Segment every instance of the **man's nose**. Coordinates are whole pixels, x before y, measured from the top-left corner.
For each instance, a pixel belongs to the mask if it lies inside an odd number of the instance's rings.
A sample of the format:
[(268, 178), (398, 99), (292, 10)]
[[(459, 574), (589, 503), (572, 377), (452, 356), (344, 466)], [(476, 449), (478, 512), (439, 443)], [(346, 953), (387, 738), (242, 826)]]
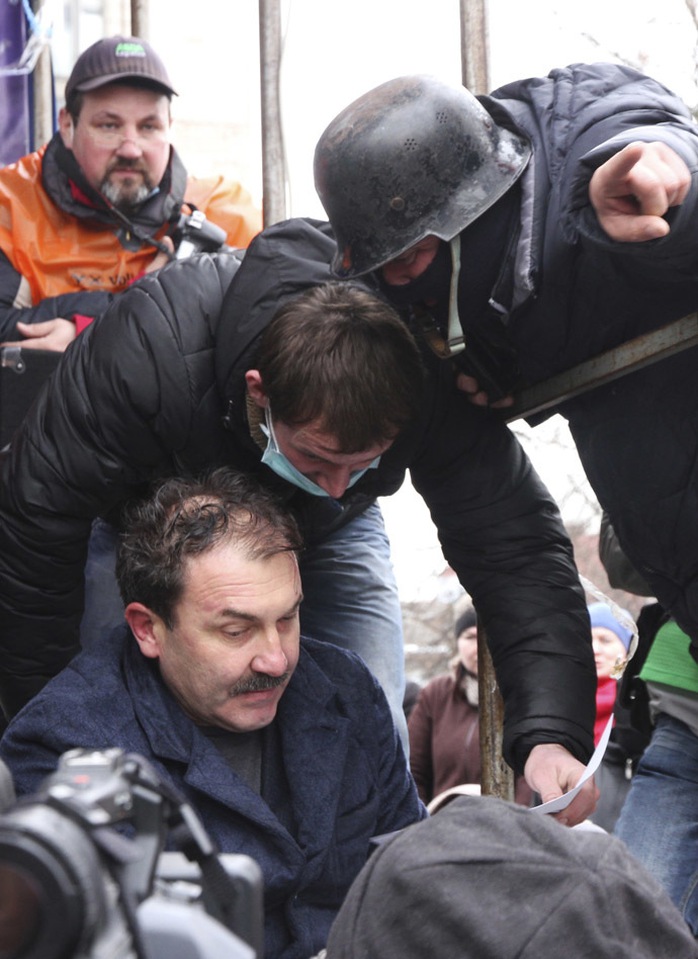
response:
[(351, 469), (343, 467), (336, 467), (338, 468), (325, 472), (314, 481), (322, 488), (333, 498), (338, 499), (342, 496), (348, 487), (351, 477)]
[(273, 676), (281, 676), (288, 670), (288, 659), (284, 651), (278, 631), (275, 627), (270, 627), (259, 638), (259, 645), (251, 664), (252, 668), (257, 672)]
[(131, 136), (124, 136), (116, 151), (119, 156), (131, 158), (136, 158), (141, 156), (143, 151), (139, 140), (135, 134)]

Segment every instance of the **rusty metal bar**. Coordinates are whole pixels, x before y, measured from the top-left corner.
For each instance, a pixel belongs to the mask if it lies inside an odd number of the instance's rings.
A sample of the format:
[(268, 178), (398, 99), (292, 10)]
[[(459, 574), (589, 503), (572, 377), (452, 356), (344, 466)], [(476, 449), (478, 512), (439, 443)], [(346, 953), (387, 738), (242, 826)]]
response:
[(553, 377), (524, 389), (514, 397), (514, 405), (506, 411), (507, 422), (532, 415), (553, 407), (560, 403), (687, 349), (698, 345), (698, 314), (694, 313), (624, 343)]
[(497, 683), (493, 664), (484, 628), (478, 619), (478, 651), (479, 725), (481, 763), (481, 793), (510, 801), (514, 801), (514, 778), (513, 771), (504, 760), (502, 755), (504, 710), (503, 701)]
[[(481, 791), (483, 795), (489, 795), (513, 801), (514, 795), (513, 773), (502, 758), (503, 720), (503, 703), (497, 682), (484, 628), (478, 623), (478, 649), (479, 733), (481, 764)], [(486, 0), (460, 0), (461, 73), (463, 85), (476, 95), (489, 92), (489, 51)]]

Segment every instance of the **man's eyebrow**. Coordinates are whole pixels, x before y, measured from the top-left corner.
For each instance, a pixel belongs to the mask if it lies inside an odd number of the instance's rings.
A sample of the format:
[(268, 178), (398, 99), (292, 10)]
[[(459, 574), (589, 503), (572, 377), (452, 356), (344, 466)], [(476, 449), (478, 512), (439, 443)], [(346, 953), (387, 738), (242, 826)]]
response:
[[(237, 619), (249, 622), (255, 621), (257, 616), (248, 612), (229, 607), (227, 607), (219, 611), (219, 617), (222, 619)], [(304, 598), (302, 592), (294, 603), (282, 616), (290, 616), (296, 613), (299, 609)]]
[[(119, 112), (107, 108), (103, 108), (95, 113), (90, 117), (91, 122), (100, 121), (107, 119), (124, 122), (126, 118)], [(133, 122), (140, 123), (162, 119), (160, 115), (156, 112), (151, 112)]]

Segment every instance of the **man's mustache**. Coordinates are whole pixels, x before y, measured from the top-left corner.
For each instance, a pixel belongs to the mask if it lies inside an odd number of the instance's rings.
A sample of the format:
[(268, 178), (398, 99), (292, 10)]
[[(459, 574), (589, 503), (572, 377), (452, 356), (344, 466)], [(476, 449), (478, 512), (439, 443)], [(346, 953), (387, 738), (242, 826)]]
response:
[(242, 694), (268, 690), (279, 687), (286, 683), (290, 673), (286, 672), (278, 677), (265, 674), (257, 674), (245, 680), (241, 680), (232, 687), (230, 691), (231, 696), (236, 696)]
[(145, 173), (146, 169), (143, 163), (140, 159), (132, 158), (119, 158), (110, 164), (110, 165), (107, 169), (107, 175), (116, 170), (128, 170), (141, 173)]

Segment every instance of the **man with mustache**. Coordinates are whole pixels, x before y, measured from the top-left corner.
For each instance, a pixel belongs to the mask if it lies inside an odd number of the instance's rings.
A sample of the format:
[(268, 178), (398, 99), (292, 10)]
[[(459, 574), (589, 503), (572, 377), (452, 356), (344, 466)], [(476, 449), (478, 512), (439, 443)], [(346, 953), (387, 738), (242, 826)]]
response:
[(58, 131), (46, 146), (0, 171), (0, 340), (25, 347), (61, 351), (135, 279), (164, 265), (175, 253), (180, 256), (187, 247), (189, 216), (196, 216), (191, 228), (201, 246), (206, 236), (209, 250), (225, 242), (234, 247), (245, 247), (261, 227), (261, 215), (239, 183), (216, 178), (201, 180), (189, 177), (171, 142), (170, 102), (175, 91), (164, 64), (152, 48), (140, 38), (117, 36), (98, 41), (80, 55), (65, 86), (65, 106), (59, 112)]
[(249, 476), (224, 467), (199, 479), (168, 479), (128, 512), (120, 545), (117, 573), (127, 621), (102, 643), (80, 655), (21, 712), (6, 731), (0, 749), (20, 795), (35, 792), (66, 749), (117, 747), (146, 756), (163, 779), (176, 787), (197, 811), (219, 851), (253, 856), (262, 870), (265, 896), (265, 955), (277, 959), (309, 958), (325, 945), (330, 925), (350, 885), (368, 857), (370, 838), (421, 820), (427, 814), (419, 800), (383, 692), (359, 657), (325, 642), (300, 637), (299, 610), (303, 596), (297, 558), (300, 540), (295, 521)]

